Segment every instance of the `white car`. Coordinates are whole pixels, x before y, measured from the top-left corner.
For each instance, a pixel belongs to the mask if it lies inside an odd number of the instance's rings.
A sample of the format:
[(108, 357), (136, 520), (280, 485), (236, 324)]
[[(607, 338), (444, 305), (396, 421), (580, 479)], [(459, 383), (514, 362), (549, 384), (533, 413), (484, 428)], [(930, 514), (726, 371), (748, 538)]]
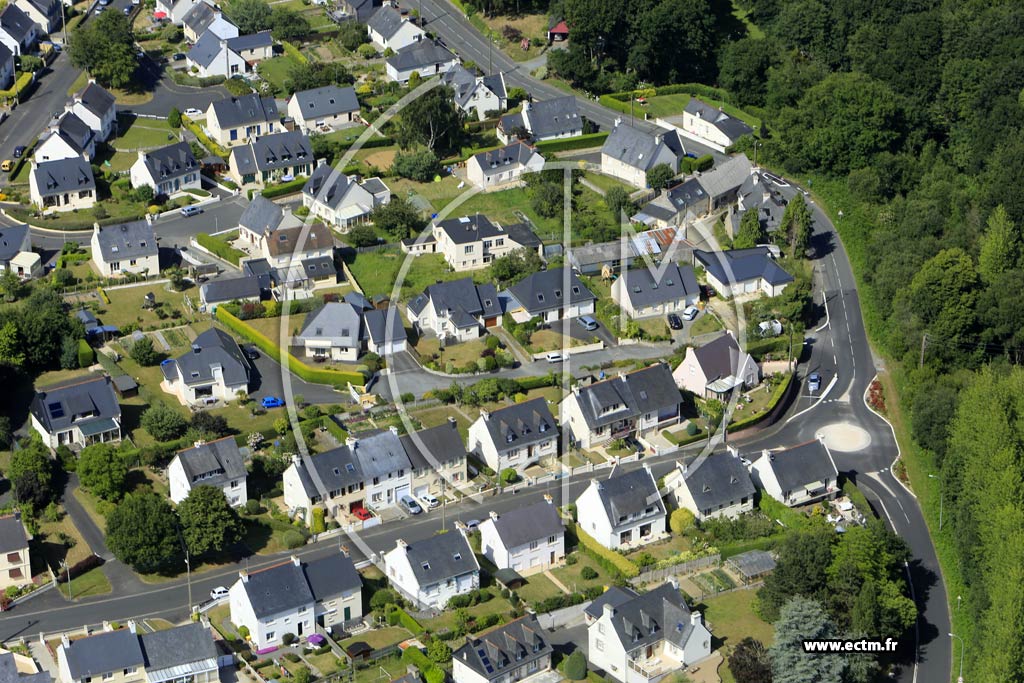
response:
[(429, 493), (426, 493), (419, 496), (420, 500), (427, 509), (432, 509), (436, 508), (440, 505), (440, 501), (436, 497)]
[(183, 114), (191, 118), (194, 118), (203, 116), (203, 112), (201, 110), (194, 108), (189, 108), (184, 111)]
[(700, 311), (697, 307), (693, 306), (687, 306), (681, 314), (682, 318), (687, 321), (692, 321), (696, 318)]
[(212, 600), (219, 600), (228, 597), (229, 593), (228, 588), (221, 586), (211, 589), (210, 595)]

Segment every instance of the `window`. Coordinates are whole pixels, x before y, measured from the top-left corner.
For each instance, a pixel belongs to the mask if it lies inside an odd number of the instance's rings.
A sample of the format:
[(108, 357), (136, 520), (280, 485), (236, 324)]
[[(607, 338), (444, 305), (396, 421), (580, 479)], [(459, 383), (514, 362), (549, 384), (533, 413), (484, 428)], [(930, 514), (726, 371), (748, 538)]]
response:
[(595, 639), (595, 646), (598, 651), (604, 651), (604, 645), (603, 640), (599, 639)]
[(531, 550), (535, 550), (537, 549), (539, 545), (538, 541), (531, 541), (529, 545), (529, 549)]
[(131, 675), (135, 673), (136, 671), (136, 667), (128, 667), (123, 670), (123, 674), (127, 676), (127, 675)]
[(266, 633), (266, 638), (268, 641), (272, 641), (274, 639), (275, 635), (274, 631), (270, 631)]
[(307, 607), (306, 606), (302, 606), (298, 608), (298, 613), (301, 614), (305, 613), (307, 611)]
[(113, 679), (114, 675), (114, 673), (112, 672), (108, 672), (103, 674), (102, 679), (105, 680), (109, 680)]
[(464, 248), (464, 254), (472, 254), (474, 251), (474, 246), (476, 245), (466, 245)]
[(379, 477), (374, 477), (373, 479), (373, 483), (374, 485), (378, 485), (380, 482)]
[(135, 259), (130, 259), (129, 263), (130, 267), (133, 267), (137, 265), (137, 260)]
[(556, 539), (557, 540), (555, 535), (552, 535), (548, 537), (548, 544), (552, 544), (556, 543)]
[(7, 563), (21, 563), (21, 558), (20, 553), (17, 552), (7, 553)]

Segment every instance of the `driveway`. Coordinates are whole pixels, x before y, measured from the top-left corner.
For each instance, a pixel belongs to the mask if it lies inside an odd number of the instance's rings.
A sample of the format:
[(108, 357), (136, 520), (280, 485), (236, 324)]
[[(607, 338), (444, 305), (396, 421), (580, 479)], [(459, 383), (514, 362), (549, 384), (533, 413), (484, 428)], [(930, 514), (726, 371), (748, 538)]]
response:
[(567, 334), (574, 339), (589, 343), (592, 342), (595, 336), (603, 342), (609, 348), (617, 346), (617, 338), (603, 323), (599, 322), (596, 330), (587, 330), (578, 322), (578, 318), (573, 319), (563, 319), (550, 323), (550, 329), (560, 335)]
[[(283, 398), (287, 401), (283, 368), (279, 362), (260, 352), (259, 357), (253, 363), (255, 370), (255, 375), (250, 386), (250, 398), (258, 401), (267, 396), (272, 396)], [(289, 382), (292, 395), (301, 395), (305, 402), (315, 404), (326, 404), (345, 403), (349, 398), (349, 394), (336, 391), (330, 386), (305, 382), (293, 374), (289, 374)]]

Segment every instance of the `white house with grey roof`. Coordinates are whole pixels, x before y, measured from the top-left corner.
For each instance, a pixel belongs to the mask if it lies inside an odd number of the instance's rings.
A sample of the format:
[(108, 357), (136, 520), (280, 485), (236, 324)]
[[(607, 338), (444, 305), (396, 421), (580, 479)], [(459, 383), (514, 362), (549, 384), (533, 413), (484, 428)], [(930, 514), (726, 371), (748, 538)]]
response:
[(685, 147), (677, 132), (661, 130), (655, 133), (649, 133), (620, 121), (607, 137), (601, 151), (601, 169), (603, 173), (618, 178), (635, 187), (642, 188), (647, 187), (646, 173), (656, 166), (666, 164), (676, 174), (679, 169), (679, 160), (685, 155)]
[(582, 135), (584, 119), (579, 112), (576, 98), (572, 94), (547, 100), (530, 102), (524, 102), (521, 112), (506, 115), (501, 118), (497, 130), (497, 137), (504, 144), (508, 144), (517, 138), (517, 132), (524, 131), (529, 139), (535, 142)]
[(654, 477), (646, 463), (643, 467), (621, 474), (616, 466), (607, 479), (594, 479), (576, 501), (578, 519), (581, 528), (601, 545), (612, 550), (633, 548), (664, 538), (666, 534), (667, 513)]
[(740, 224), (744, 214), (749, 211), (756, 212), (760, 226), (766, 234), (776, 233), (781, 225), (788, 202), (778, 189), (757, 171), (755, 171), (746, 178), (738, 191), (735, 209), (730, 211), (726, 226), (730, 236), (735, 237), (739, 232)]
[(179, 26), (183, 25), (184, 17), (198, 4), (214, 4), (212, 0), (156, 0), (155, 8), (156, 12), (163, 12), (168, 20), (175, 25)]
[(26, 223), (21, 225), (0, 226), (0, 270), (10, 270), (24, 280), (42, 274), (42, 265), (40, 255), (32, 251), (31, 231)]
[(701, 613), (690, 609), (673, 580), (641, 595), (629, 587), (610, 591), (593, 602), (588, 609), (588, 659), (592, 667), (600, 670), (621, 683), (653, 683), (703, 660), (711, 655), (711, 633), (705, 625)]
[(440, 338), (458, 341), (466, 341), (479, 338), (487, 328), (501, 325), (502, 309), (496, 288), (491, 284), (475, 284), (470, 277), (429, 285), (423, 292), (412, 299), (407, 306), (408, 319), (420, 334), (428, 330)]
[(80, 119), (94, 132), (97, 140), (102, 141), (109, 139), (116, 131), (117, 123), (115, 98), (110, 92), (96, 83), (95, 79), (90, 79), (88, 83), (83, 90), (73, 96), (72, 105), (72, 111)]
[(708, 196), (711, 211), (717, 210), (735, 202), (740, 188), (753, 171), (753, 166), (745, 154), (739, 154), (728, 159), (700, 175), (698, 181)]
[(140, 150), (136, 161), (130, 169), (130, 180), (133, 188), (148, 186), (152, 187), (156, 196), (168, 196), (194, 189), (201, 189), (202, 183), (199, 164), (188, 142), (179, 142), (154, 150)]
[(561, 419), (571, 432), (576, 442), (585, 449), (630, 436), (639, 436), (678, 424), (681, 418), (682, 396), (668, 367), (661, 362), (647, 367), (583, 386), (577, 385), (561, 404)]
[(96, 184), (91, 165), (83, 158), (62, 158), (57, 160), (40, 162), (32, 159), (30, 174), (30, 197), (34, 205), (44, 212), (55, 211), (61, 212), (91, 208), (96, 202)]
[(19, 511), (0, 517), (0, 589), (5, 589), (10, 586), (20, 587), (32, 582), (32, 575), (30, 559), (29, 541), (31, 537), (26, 530)]
[(452, 654), (452, 677), (455, 683), (519, 683), (523, 681), (544, 680), (551, 674), (553, 649), (546, 639), (542, 628), (535, 615), (530, 614), (497, 628), (467, 639), (465, 643)]
[(402, 539), (396, 540), (396, 547), (384, 554), (385, 573), (391, 586), (420, 609), (443, 609), (452, 597), (480, 588), (480, 567), (464, 532), (464, 528), (460, 523), (455, 530), (409, 543)]
[(445, 422), (434, 427), (402, 435), (400, 439), (412, 467), (411, 492), (414, 497), (419, 498), (428, 493), (441, 498), (445, 492), (463, 487), (467, 481), (467, 453), (454, 418), (450, 418)]
[(324, 222), (345, 232), (355, 225), (367, 222), (372, 212), (376, 207), (389, 203), (391, 198), (390, 188), (380, 179), (375, 177), (361, 180), (358, 176), (350, 176), (343, 174), (321, 159), (305, 184), (302, 191), (303, 206), (307, 207), (313, 215), (319, 218)]
[(36, 162), (41, 162), (65, 159), (82, 159), (88, 161), (95, 155), (96, 133), (80, 118), (72, 111), (73, 105), (67, 104), (65, 111), (51, 121), (36, 145), (33, 157)]
[(204, 405), (219, 401), (228, 402), (236, 399), (240, 393), (244, 395), (248, 394), (251, 369), (237, 342), (225, 332), (217, 328), (211, 328), (194, 338), (190, 350), (177, 358), (163, 361), (160, 367), (164, 378), (160, 388), (177, 397), (183, 405)]
[(561, 268), (541, 271), (531, 274), (511, 287), (508, 292), (511, 296), (507, 311), (519, 323), (525, 322), (535, 317), (539, 317), (546, 322), (575, 318), (584, 315), (592, 315), (595, 310), (596, 297), (570, 269)]
[(543, 169), (544, 159), (533, 146), (521, 141), (516, 141), (506, 146), (495, 150), (486, 151), (475, 154), (466, 163), (466, 177), (469, 182), (487, 191), (501, 190), (520, 185), (524, 182), (522, 177), (525, 173), (538, 172)]
[(673, 376), (678, 386), (702, 398), (723, 398), (735, 389), (752, 388), (760, 383), (760, 369), (752, 356), (741, 349), (731, 333), (726, 333), (708, 343), (698, 347), (687, 347), (683, 361), (673, 370)]
[(728, 453), (714, 453), (689, 465), (677, 461), (675, 469), (665, 476), (664, 485), (677, 508), (684, 508), (692, 512), (698, 521), (720, 517), (731, 518), (752, 511), (756, 489), (745, 466), (734, 449), (730, 447)]
[(121, 440), (121, 412), (113, 386), (109, 377), (88, 374), (59, 384), (38, 389), (29, 408), (31, 424), (47, 446), (54, 449), (64, 444), (75, 449), (102, 442), (117, 442)]
[(837, 467), (829, 449), (821, 439), (816, 439), (784, 449), (766, 450), (751, 465), (751, 474), (755, 481), (768, 495), (789, 507), (796, 507), (835, 498), (839, 491)]
[(479, 525), (482, 554), (499, 569), (511, 569), (523, 576), (548, 569), (561, 563), (565, 556), (564, 524), (550, 496), (545, 496), (545, 500), (528, 506), (514, 509), (502, 514), (490, 510), (489, 516)]
[(430, 40), (420, 40), (412, 44), (408, 45), (386, 59), (385, 64), (385, 70), (389, 79), (400, 84), (407, 84), (413, 73), (418, 73), (421, 78), (425, 80), (445, 73), (460, 63), (458, 56), (446, 48)]
[(367, 22), (367, 33), (372, 43), (382, 51), (389, 49), (396, 53), (406, 47), (423, 40), (425, 32), (409, 20), (393, 7), (387, 6), (377, 10)]
[(361, 618), (363, 614), (361, 578), (350, 559), (344, 553), (338, 552), (306, 563), (294, 556), (279, 564), (253, 572), (240, 571), (238, 580), (229, 588), (229, 603), (232, 623), (239, 627), (246, 627), (255, 650), (281, 645), (286, 633), (302, 639), (315, 633), (318, 626), (326, 628), (351, 622)]
[(159, 249), (153, 225), (146, 220), (105, 227), (95, 224), (91, 240), (91, 251), (93, 263), (103, 277), (116, 277), (126, 273), (135, 274), (156, 274), (160, 272), (159, 263)]
[(432, 232), (436, 252), (443, 254), (446, 261), (454, 271), (460, 272), (487, 267), (494, 260), (522, 248), (534, 251), (541, 257), (543, 244), (527, 223), (510, 224), (506, 226), (493, 222), (486, 215), (477, 214), (434, 222)]
[(721, 297), (731, 297), (761, 294), (771, 297), (778, 296), (795, 278), (784, 270), (776, 263), (769, 246), (756, 246), (756, 247), (713, 252), (696, 249), (693, 252), (694, 261), (704, 269), (708, 284), (714, 288)]
[[(49, 672), (42, 668), (32, 657), (0, 649), (0, 680), (4, 683), (54, 683), (54, 679)], [(409, 683), (421, 683), (418, 681)]]
[(13, 0), (12, 4), (17, 6), (34, 22), (40, 26), (42, 33), (53, 33), (60, 29), (62, 22), (62, 13), (61, 0)]
[(488, 112), (500, 112), (507, 107), (507, 92), (503, 74), (499, 72), (490, 76), (479, 76), (459, 64), (442, 75), (442, 83), (453, 89), (455, 105), (458, 109), (475, 119), (484, 121)]
[(207, 78), (215, 76), (222, 76), (229, 78), (253, 71), (255, 64), (272, 56), (272, 48), (273, 42), (269, 32), (262, 32), (248, 35), (225, 38), (218, 35), (211, 29), (207, 29), (194, 44), (187, 54), (187, 64), (190, 70), (194, 69), (199, 77)]
[(73, 640), (63, 633), (61, 643), (57, 648), (57, 662), (61, 683), (89, 683), (94, 680), (104, 680), (116, 683), (146, 683), (145, 660), (135, 626), (131, 620), (126, 628), (115, 630), (105, 630), (100, 633)]
[(295, 121), (295, 125), (303, 132), (308, 134), (314, 132), (327, 133), (359, 122), (360, 106), (354, 88), (350, 86), (327, 85), (323, 87), (296, 92), (288, 99), (287, 114)]
[(246, 471), (244, 458), (233, 437), (228, 436), (211, 442), (197, 443), (194, 447), (180, 451), (174, 456), (167, 469), (171, 501), (178, 504), (187, 498), (191, 491), (200, 486), (212, 486), (222, 490), (229, 505), (239, 507), (247, 501)]
[(547, 459), (556, 457), (558, 452), (558, 433), (557, 424), (543, 396), (520, 403), (513, 404), (493, 411), (480, 410), (480, 415), (469, 428), (467, 449), (474, 453), (496, 472), (511, 468), (521, 475), (527, 468)]
[(39, 38), (41, 28), (24, 11), (13, 3), (9, 3), (0, 12), (0, 41), (16, 56), (29, 53)]
[(301, 177), (309, 177), (313, 171), (315, 164), (312, 148), (309, 138), (299, 131), (284, 131), (277, 133), (258, 137), (244, 144), (232, 148), (230, 152), (228, 174), (238, 185), (261, 187), (274, 182), (286, 182)]
[(713, 106), (693, 96), (682, 111), (681, 121), (675, 117), (669, 117), (664, 124), (660, 119), (658, 125), (672, 125), (687, 137), (707, 145), (721, 152), (744, 136), (753, 134), (753, 128), (743, 121), (728, 114), (720, 107)]
[(198, 2), (183, 16), (182, 25), (185, 38), (188, 42), (194, 44), (208, 31), (218, 38), (227, 39), (238, 37), (239, 31), (237, 27), (224, 16), (220, 10), (204, 2)]
[(244, 275), (239, 277), (215, 279), (200, 286), (200, 302), (204, 309), (211, 312), (216, 309), (217, 304), (231, 302), (259, 302), (262, 297), (262, 289), (259, 279), (252, 276)]
[(646, 204), (630, 218), (633, 222), (640, 223), (651, 228), (659, 228), (687, 226), (710, 211), (709, 197), (697, 178), (691, 178), (660, 192), (657, 196)]
[(305, 357), (345, 362), (355, 362), (362, 354), (361, 334), (362, 322), (362, 311), (351, 304), (342, 302), (329, 302), (307, 316), (302, 328), (293, 341), (305, 350)]
[(274, 98), (252, 94), (213, 101), (207, 110), (203, 130), (214, 141), (224, 147), (230, 147), (245, 143), (259, 136), (272, 134), (283, 129), (280, 124), (280, 116)]
[(687, 306), (695, 306), (699, 299), (700, 291), (692, 266), (679, 264), (669, 261), (647, 267), (642, 260), (639, 267), (626, 270), (612, 283), (611, 297), (631, 319), (640, 319), (664, 316), (670, 313), (683, 311)]

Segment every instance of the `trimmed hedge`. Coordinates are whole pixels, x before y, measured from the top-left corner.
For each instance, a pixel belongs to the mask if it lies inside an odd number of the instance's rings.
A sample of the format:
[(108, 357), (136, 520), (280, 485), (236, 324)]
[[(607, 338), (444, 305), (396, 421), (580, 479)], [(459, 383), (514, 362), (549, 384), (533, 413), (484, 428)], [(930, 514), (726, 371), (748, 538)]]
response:
[[(786, 351), (789, 349), (790, 339), (785, 335), (781, 335), (777, 337), (760, 339), (753, 339), (749, 341), (746, 346), (746, 352), (760, 361), (763, 356), (769, 353)], [(794, 339), (802, 340), (802, 332), (799, 336), (794, 333)], [(795, 350), (799, 351), (800, 347), (795, 345)]]
[(182, 115), (182, 125), (195, 135), (200, 143), (204, 147), (213, 154), (227, 160), (230, 154), (229, 151), (208, 137), (199, 125), (193, 121), (189, 117)]
[(95, 352), (85, 339), (78, 339), (78, 362), (80, 368), (86, 368), (92, 365), (95, 361)]
[(629, 103), (633, 96), (652, 97), (677, 94), (688, 94), (699, 98), (714, 106), (719, 106), (730, 116), (743, 120), (754, 128), (756, 133), (761, 126), (760, 118), (729, 104), (730, 96), (728, 91), (698, 83), (686, 83), (661, 86), (647, 89), (610, 93), (600, 96), (599, 100), (602, 105), (623, 113), (630, 113)]
[(73, 253), (61, 254), (57, 259), (56, 264), (56, 268), (65, 268), (68, 263), (82, 262), (90, 260), (91, 257), (89, 253), (79, 252)]
[(755, 425), (767, 418), (778, 403), (783, 398), (793, 379), (793, 373), (788, 373), (782, 383), (775, 388), (769, 401), (765, 409), (762, 413), (735, 422), (729, 425), (729, 429), (733, 432)]
[(609, 134), (608, 132), (598, 132), (570, 138), (565, 138), (539, 142), (535, 145), (538, 151), (542, 153), (552, 153), (576, 150), (602, 146)]
[(617, 578), (633, 578), (639, 575), (640, 571), (637, 565), (622, 555), (603, 546), (583, 530), (580, 525), (576, 524), (575, 529), (581, 549), (605, 570)]
[[(350, 383), (358, 387), (363, 387), (367, 378), (362, 375), (352, 372), (312, 368), (304, 364), (293, 355), (289, 353), (290, 371), (301, 379), (314, 383), (331, 385), (344, 388)], [(247, 325), (229, 312), (222, 306), (217, 306), (215, 317), (223, 324), (255, 345), (262, 351), (275, 359), (281, 357), (281, 349), (276, 343)]]
[(425, 629), (410, 615), (402, 608), (396, 606), (393, 610), (388, 613), (387, 618), (388, 624), (392, 626), (401, 625), (415, 635), (422, 634)]
[(307, 181), (306, 177), (300, 177), (293, 180), (269, 187), (262, 190), (261, 195), (266, 198), (271, 199), (277, 197), (300, 192)]
[(291, 43), (287, 41), (281, 40), (280, 43), (282, 46), (285, 54), (301, 64), (305, 65), (309, 63), (309, 59), (304, 55)]
[(240, 250), (236, 249), (223, 240), (205, 233), (199, 233), (195, 235), (196, 241), (199, 245), (220, 258), (235, 265), (239, 264), (241, 259), (248, 256)]
[(344, 443), (348, 437), (347, 431), (342, 427), (329, 415), (326, 415), (321, 418), (323, 427), (335, 438), (339, 440), (339, 442)]
[(16, 80), (15, 84), (8, 90), (0, 90), (0, 97), (5, 98), (10, 98), (23, 93), (26, 87), (32, 83), (33, 77), (33, 73), (22, 73)]
[(548, 375), (517, 378), (516, 380), (520, 387), (524, 392), (534, 389), (552, 386), (557, 386), (558, 382), (558, 377), (552, 373)]

